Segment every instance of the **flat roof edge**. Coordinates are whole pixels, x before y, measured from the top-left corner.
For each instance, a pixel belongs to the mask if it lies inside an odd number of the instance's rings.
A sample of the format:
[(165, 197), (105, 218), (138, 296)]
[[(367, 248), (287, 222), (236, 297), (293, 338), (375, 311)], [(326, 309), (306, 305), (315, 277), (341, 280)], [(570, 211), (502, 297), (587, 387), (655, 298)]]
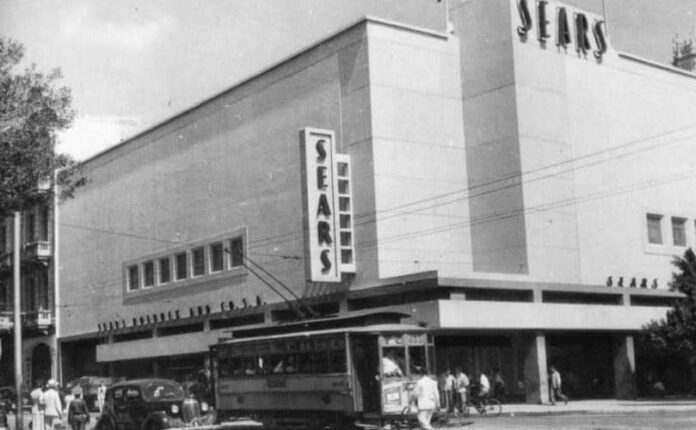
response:
[(315, 48), (336, 38), (354, 28), (364, 24), (372, 23), (446, 40), (448, 39), (447, 33), (385, 19), (368, 15), (354, 21), (334, 32), (288, 55), (260, 70), (235, 82), (230, 86), (194, 104), (163, 119), (125, 139), (79, 162), (80, 165), (85, 165), (165, 125), (240, 87), (294, 59), (299, 57)]
[(693, 79), (696, 79), (696, 74), (683, 69), (678, 68), (671, 65), (665, 64), (652, 60), (633, 54), (625, 52), (617, 51), (618, 56), (620, 58), (636, 62), (655, 68), (659, 69)]

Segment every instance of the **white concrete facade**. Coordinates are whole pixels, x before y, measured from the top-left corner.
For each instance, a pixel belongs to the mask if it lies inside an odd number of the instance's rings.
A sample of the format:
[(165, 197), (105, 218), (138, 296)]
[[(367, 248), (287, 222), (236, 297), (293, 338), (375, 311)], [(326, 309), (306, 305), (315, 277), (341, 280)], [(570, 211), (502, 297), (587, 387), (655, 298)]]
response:
[[(689, 125), (696, 112), (696, 76), (616, 52), (609, 43), (601, 58), (577, 53), (572, 42), (565, 49), (554, 44), (553, 15), (549, 15), (552, 37), (542, 44), (535, 35), (535, 13), (527, 37), (519, 36), (521, 21), (518, 0), (478, 0), (451, 5), (452, 32), (435, 31), (372, 18), (361, 21), (269, 69), (83, 163), (91, 182), (60, 207), (60, 301), (63, 305), (58, 335), (63, 344), (91, 350), (97, 364), (202, 352), (220, 333), (255, 314), (252, 324), (273, 324), (282, 319), (283, 300), (227, 252), (219, 270), (213, 270), (214, 246), (241, 239), (244, 255), (261, 264), (300, 298), (336, 306), (329, 312), (344, 315), (367, 309), (400, 311), (442, 333), (490, 332), (516, 335), (535, 391), (528, 399), (545, 400), (545, 331), (602, 332), (620, 336), (639, 331), (644, 324), (663, 315), (675, 295), (667, 290), (673, 257), (695, 243), (696, 197), (690, 190), (695, 178), (688, 168), (696, 128)], [(350, 159), (356, 274), (344, 274), (341, 283), (306, 282), (303, 185), (299, 131), (308, 127), (332, 131), (337, 151)], [(662, 244), (648, 243), (647, 214), (662, 216)], [(673, 244), (672, 219), (684, 221), (685, 246)], [(178, 255), (186, 254), (189, 273), (177, 280)], [(204, 255), (200, 276), (194, 274), (197, 249)], [(603, 286), (611, 275), (614, 285), (623, 276), (625, 290)], [(170, 279), (158, 282), (164, 259)], [(631, 381), (623, 366), (617, 381)], [(566, 6), (549, 2), (549, 12)], [(585, 14), (592, 24), (600, 18)]]

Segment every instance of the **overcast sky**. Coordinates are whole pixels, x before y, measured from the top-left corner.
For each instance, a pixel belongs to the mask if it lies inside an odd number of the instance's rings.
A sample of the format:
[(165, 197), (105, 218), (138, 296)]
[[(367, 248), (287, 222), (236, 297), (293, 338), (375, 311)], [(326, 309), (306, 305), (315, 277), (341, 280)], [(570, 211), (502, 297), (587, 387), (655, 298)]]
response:
[[(222, 90), (354, 21), (365, 14), (382, 15), (395, 20), (402, 20), (407, 9), (417, 10), (419, 19), (435, 20), (440, 3), (436, 0), (0, 0), (0, 35), (21, 41), (27, 49), (26, 59), (37, 64), (42, 71), (59, 66), (64, 74), (63, 84), (73, 89), (73, 105), (79, 114), (72, 129), (61, 136), (61, 150), (82, 160)], [(684, 38), (694, 31), (696, 0), (605, 0), (611, 41), (614, 48), (666, 63), (670, 61), (672, 39), (677, 32)], [(602, 0), (569, 0), (565, 2), (596, 13), (602, 14)]]

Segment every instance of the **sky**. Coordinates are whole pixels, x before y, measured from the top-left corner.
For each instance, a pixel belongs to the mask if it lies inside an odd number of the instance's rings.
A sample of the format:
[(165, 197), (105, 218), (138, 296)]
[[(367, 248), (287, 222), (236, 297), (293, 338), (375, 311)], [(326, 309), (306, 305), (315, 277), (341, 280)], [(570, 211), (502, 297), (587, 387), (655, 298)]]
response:
[[(417, 20), (409, 24), (435, 25), (443, 21), (440, 12), (444, 3), (436, 0), (0, 0), (0, 36), (12, 38), (26, 45), (26, 63), (36, 63), (41, 71), (60, 67), (63, 73), (61, 83), (72, 90), (74, 107), (78, 114), (72, 128), (59, 136), (59, 150), (72, 155), (78, 160), (87, 158), (231, 86), (348, 25), (366, 14), (386, 17), (397, 21)], [(665, 63), (670, 62), (672, 41), (676, 33), (682, 38), (694, 33), (696, 0), (603, 0), (587, 0), (566, 0), (565, 3), (599, 14), (605, 9), (613, 48)], [(448, 0), (452, 3), (475, 0)]]

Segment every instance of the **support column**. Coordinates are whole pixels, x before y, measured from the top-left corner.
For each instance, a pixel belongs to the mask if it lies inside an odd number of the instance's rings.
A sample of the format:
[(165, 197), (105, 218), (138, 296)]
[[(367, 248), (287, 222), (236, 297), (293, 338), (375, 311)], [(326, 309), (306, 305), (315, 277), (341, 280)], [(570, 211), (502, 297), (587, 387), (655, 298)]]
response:
[(523, 335), (522, 348), (521, 352), (524, 358), (524, 378), (526, 399), (527, 403), (536, 404), (549, 403), (548, 376), (547, 367), (546, 346), (545, 335), (541, 332), (537, 332), (531, 335)]
[(634, 337), (630, 334), (619, 338), (615, 352), (614, 359), (614, 368), (615, 390), (617, 399), (634, 399), (637, 395), (637, 387), (635, 365), (635, 354)]

